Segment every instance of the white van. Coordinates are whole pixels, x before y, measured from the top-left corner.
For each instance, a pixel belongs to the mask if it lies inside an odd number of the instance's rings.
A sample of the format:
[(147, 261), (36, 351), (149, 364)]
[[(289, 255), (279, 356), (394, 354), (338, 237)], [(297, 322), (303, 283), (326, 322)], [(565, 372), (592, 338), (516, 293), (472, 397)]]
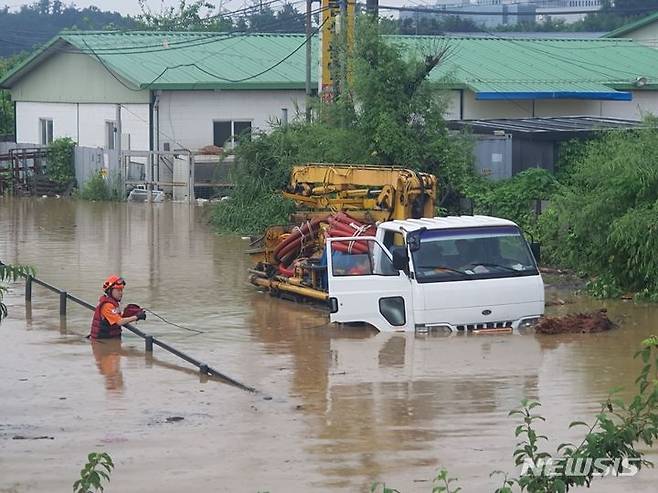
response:
[(439, 330), (462, 331), (511, 331), (534, 324), (544, 313), (544, 285), (531, 248), (517, 225), (509, 220), (484, 216), (456, 216), (448, 217), (388, 221), (378, 225), (375, 237), (328, 238), (326, 246), (327, 256), (329, 299), (331, 322), (348, 323), (361, 322), (370, 324), (382, 332)]

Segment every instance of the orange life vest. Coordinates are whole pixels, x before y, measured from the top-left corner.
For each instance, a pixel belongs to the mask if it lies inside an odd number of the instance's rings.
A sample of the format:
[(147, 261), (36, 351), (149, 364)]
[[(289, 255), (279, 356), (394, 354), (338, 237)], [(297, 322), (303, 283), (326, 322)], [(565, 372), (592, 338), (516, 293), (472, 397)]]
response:
[(112, 304), (116, 309), (120, 303), (110, 296), (105, 295), (100, 297), (98, 304), (94, 312), (94, 315), (92, 321), (90, 338), (95, 339), (120, 338), (122, 330), (120, 325), (111, 324), (102, 316), (101, 311), (103, 306), (108, 303)]

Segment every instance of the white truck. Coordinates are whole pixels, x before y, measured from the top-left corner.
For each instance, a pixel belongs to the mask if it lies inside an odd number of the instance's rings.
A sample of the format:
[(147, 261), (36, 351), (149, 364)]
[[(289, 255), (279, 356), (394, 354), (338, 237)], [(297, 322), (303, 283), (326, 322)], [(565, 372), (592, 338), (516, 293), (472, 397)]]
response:
[[(535, 258), (539, 254), (527, 242), (518, 226), (509, 220), (478, 215), (386, 221), (377, 225), (376, 236), (335, 237), (326, 239), (327, 266), (330, 318), (332, 322), (347, 323), (361, 322), (369, 324), (383, 332), (406, 331), (479, 331), (509, 332), (532, 325), (544, 314), (544, 286)], [(367, 243), (367, 253), (355, 253), (352, 249), (358, 242), (360, 252)], [(334, 243), (344, 243), (340, 248)]]

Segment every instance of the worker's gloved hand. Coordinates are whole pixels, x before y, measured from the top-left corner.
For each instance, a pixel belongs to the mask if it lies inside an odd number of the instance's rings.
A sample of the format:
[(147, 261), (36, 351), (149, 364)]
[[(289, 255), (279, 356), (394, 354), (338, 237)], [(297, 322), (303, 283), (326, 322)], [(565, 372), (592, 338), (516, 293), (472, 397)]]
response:
[(142, 320), (146, 320), (146, 314), (144, 310), (141, 310), (136, 316), (138, 321)]

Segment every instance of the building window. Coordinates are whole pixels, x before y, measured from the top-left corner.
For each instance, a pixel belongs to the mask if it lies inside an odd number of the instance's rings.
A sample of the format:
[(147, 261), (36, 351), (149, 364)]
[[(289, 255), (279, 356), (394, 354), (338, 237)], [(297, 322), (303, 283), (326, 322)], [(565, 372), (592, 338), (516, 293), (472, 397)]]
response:
[(48, 119), (43, 118), (39, 119), (40, 133), (40, 145), (48, 145), (52, 143), (53, 139), (53, 119)]
[(116, 126), (114, 121), (105, 121), (105, 145), (106, 149), (110, 150), (114, 150), (116, 146), (115, 147), (116, 137)]
[(213, 121), (213, 144), (218, 147), (233, 148), (238, 142), (240, 138), (244, 138), (249, 139), (251, 133), (252, 125), (252, 121), (240, 120), (242, 121), (235, 120), (237, 121)]

